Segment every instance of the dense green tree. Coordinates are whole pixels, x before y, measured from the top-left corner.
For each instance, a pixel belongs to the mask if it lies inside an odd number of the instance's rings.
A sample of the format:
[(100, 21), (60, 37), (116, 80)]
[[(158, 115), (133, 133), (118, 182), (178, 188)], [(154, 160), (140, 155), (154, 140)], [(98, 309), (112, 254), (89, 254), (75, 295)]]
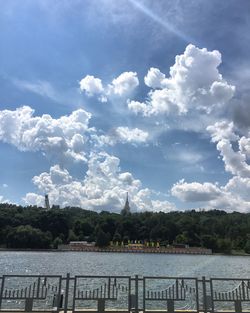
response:
[(227, 238), (223, 239), (225, 238), (220, 238), (219, 240), (218, 238), (217, 246), (218, 244), (218, 249), (220, 252), (227, 253), (231, 253), (232, 245), (232, 241), (231, 243), (230, 239)]
[(68, 242), (73, 241), (78, 241), (79, 237), (78, 239), (78, 235), (77, 237), (76, 235), (72, 229), (70, 229), (69, 232), (68, 241), (67, 239)]
[(115, 242), (121, 242), (122, 238), (120, 233), (119, 232), (115, 232), (115, 233), (112, 240)]
[(68, 238), (70, 226), (69, 228), (69, 221), (70, 217), (61, 210), (49, 210), (51, 211), (46, 211), (42, 212), (37, 224), (37, 225), (41, 230), (45, 231), (49, 231), (53, 234), (53, 238), (55, 238), (61, 234), (62, 234), (67, 238)]
[(7, 236), (7, 247), (12, 248), (29, 248), (34, 249), (38, 248), (43, 249), (49, 248), (52, 236), (49, 232), (44, 232), (29, 225), (25, 225), (27, 226), (20, 226), (13, 228), (10, 231)]
[(57, 249), (59, 245), (63, 244), (63, 242), (61, 238), (60, 237), (56, 237), (53, 241), (52, 245), (54, 249)]
[(110, 241), (110, 235), (109, 233), (105, 233), (104, 231), (100, 229), (97, 234), (96, 241), (96, 246), (100, 247), (104, 247), (109, 245)]
[(250, 240), (248, 239), (245, 245), (244, 250), (246, 253), (250, 254)]
[(202, 246), (207, 248), (212, 249), (213, 252), (216, 252), (218, 250), (217, 241), (216, 237), (211, 235), (205, 235), (207, 234), (203, 235), (201, 239), (202, 245)]
[(24, 207), (5, 203), (0, 205), (0, 247), (32, 248), (55, 247), (59, 242), (66, 243), (70, 240), (81, 240), (96, 241), (100, 242), (105, 241), (105, 246), (111, 238), (115, 241), (128, 240), (148, 240), (159, 241), (162, 245), (175, 242), (186, 243), (192, 246), (201, 246), (210, 248), (214, 251), (219, 252), (228, 253), (232, 250), (243, 250), (248, 251), (248, 247), (250, 223), (250, 213), (245, 214), (236, 212), (228, 213), (219, 210), (203, 211), (191, 211), (162, 213), (164, 212), (155, 213), (151, 212), (133, 213), (127, 216), (123, 216), (119, 214), (103, 211), (99, 213), (74, 207), (69, 207), (62, 209), (55, 207), (46, 212), (43, 208), (32, 206)]
[(92, 225), (89, 221), (81, 220), (76, 220), (74, 224), (74, 229), (73, 227), (74, 232), (78, 237), (82, 237), (89, 236), (92, 234), (94, 229)]
[(176, 243), (183, 244), (187, 244), (188, 242), (188, 238), (184, 235), (186, 234), (181, 233), (183, 234), (178, 234), (176, 237)]
[(126, 234), (123, 238), (123, 241), (124, 245), (127, 245), (129, 241), (129, 238)]

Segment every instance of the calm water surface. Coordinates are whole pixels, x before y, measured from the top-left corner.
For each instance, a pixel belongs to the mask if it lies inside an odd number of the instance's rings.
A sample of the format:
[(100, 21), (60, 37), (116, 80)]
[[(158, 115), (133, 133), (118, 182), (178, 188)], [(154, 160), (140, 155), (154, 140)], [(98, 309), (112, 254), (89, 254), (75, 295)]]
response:
[(64, 275), (68, 272), (72, 275), (135, 275), (134, 274), (152, 276), (162, 275), (171, 276), (186, 276), (199, 277), (203, 276), (212, 277), (239, 277), (241, 278), (250, 277), (250, 257), (230, 256), (224, 256), (186, 255), (150, 254), (101, 253), (87, 252), (0, 252), (0, 275), (5, 274), (60, 274)]

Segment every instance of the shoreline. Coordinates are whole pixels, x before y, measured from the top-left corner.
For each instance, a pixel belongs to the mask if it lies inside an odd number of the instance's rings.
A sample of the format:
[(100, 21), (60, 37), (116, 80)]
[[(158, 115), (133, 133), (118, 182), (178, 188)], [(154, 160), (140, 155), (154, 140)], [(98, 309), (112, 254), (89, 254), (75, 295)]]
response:
[(181, 249), (182, 248), (176, 249), (149, 249), (151, 248), (145, 249), (139, 249), (119, 248), (103, 248), (89, 247), (85, 247), (83, 248), (70, 248), (62, 249), (64, 248), (60, 249), (64, 251), (79, 252), (96, 252), (117, 253), (130, 253), (151, 254), (182, 254), (203, 255), (212, 255), (212, 251), (208, 249), (191, 248)]
[(202, 255), (221, 256), (240, 256), (249, 257), (250, 255), (250, 254), (242, 253), (238, 252), (232, 253), (205, 253), (190, 251), (174, 251), (176, 252), (170, 251), (152, 251), (128, 250), (123, 249), (125, 250), (100, 249), (102, 248), (96, 249), (75, 250), (63, 249), (14, 249), (0, 248), (0, 253), (3, 252), (42, 252), (40, 253), (45, 252), (44, 253), (48, 252), (55, 253), (53, 252), (59, 253), (66, 252), (70, 253), (71, 252), (87, 252), (108, 253), (122, 253), (133, 254), (137, 253), (144, 254), (160, 254), (177, 255), (175, 254), (182, 255)]

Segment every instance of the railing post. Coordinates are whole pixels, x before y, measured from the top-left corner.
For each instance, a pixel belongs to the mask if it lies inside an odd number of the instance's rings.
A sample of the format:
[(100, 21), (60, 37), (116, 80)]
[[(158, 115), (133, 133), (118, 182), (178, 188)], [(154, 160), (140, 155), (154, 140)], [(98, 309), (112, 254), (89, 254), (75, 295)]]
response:
[(38, 279), (37, 290), (37, 295), (36, 293), (37, 298), (39, 298), (40, 286), (41, 281), (41, 277), (39, 275)]
[(199, 285), (197, 277), (196, 279), (195, 284), (196, 288), (195, 286), (196, 290), (196, 302), (197, 312), (199, 312)]
[(2, 301), (3, 293), (4, 285), (4, 281), (5, 277), (3, 274), (1, 283), (0, 298), (0, 309), (1, 311)]
[(110, 298), (110, 294), (111, 284), (111, 279), (109, 276), (108, 281), (108, 298)]
[(98, 299), (97, 309), (98, 313), (104, 313), (105, 311), (105, 299)]
[(169, 299), (168, 301), (167, 299), (167, 309), (168, 313), (174, 313), (174, 300)]
[(209, 279), (210, 283), (210, 290), (211, 294), (210, 301), (211, 308), (209, 309), (211, 309), (211, 313), (214, 313), (214, 295), (213, 286), (213, 282), (211, 278)]
[(146, 309), (146, 280), (144, 276), (143, 278), (143, 313), (145, 313)]
[(25, 312), (31, 312), (33, 308), (33, 299), (31, 298), (26, 298), (25, 301)]
[(132, 305), (132, 301), (131, 296), (132, 298), (131, 291), (131, 282), (132, 278), (130, 277), (129, 276), (128, 291), (128, 312), (131, 312)]
[(139, 286), (138, 281), (139, 283), (138, 275), (135, 275), (135, 313), (138, 313), (139, 312), (138, 307), (138, 286), (139, 288), (138, 284)]
[(202, 279), (202, 283), (203, 297), (203, 312), (206, 313), (207, 313), (207, 301), (206, 286), (206, 279), (203, 275)]
[(67, 313), (68, 305), (69, 289), (70, 277), (70, 273), (67, 273), (66, 278), (65, 294), (63, 295), (65, 296), (64, 303), (64, 313)]
[(76, 299), (75, 301), (76, 295), (76, 289), (77, 279), (75, 275), (74, 278), (74, 284), (73, 297), (72, 312), (73, 313), (75, 312), (75, 308), (76, 302), (75, 304)]
[(240, 300), (236, 300), (235, 302), (234, 300), (235, 309), (235, 313), (242, 313), (242, 305)]

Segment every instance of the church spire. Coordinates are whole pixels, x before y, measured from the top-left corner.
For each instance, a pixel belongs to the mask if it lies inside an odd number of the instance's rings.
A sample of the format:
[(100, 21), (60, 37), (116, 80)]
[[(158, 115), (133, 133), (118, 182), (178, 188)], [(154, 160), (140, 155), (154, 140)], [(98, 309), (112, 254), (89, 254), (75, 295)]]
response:
[(121, 211), (121, 215), (126, 216), (130, 214), (131, 213), (130, 211), (130, 207), (129, 202), (128, 191), (127, 194), (126, 199), (124, 207)]
[(48, 194), (45, 194), (45, 208), (46, 210), (50, 210), (50, 207), (49, 198)]
[(126, 194), (126, 204), (129, 204), (128, 195), (128, 191)]

